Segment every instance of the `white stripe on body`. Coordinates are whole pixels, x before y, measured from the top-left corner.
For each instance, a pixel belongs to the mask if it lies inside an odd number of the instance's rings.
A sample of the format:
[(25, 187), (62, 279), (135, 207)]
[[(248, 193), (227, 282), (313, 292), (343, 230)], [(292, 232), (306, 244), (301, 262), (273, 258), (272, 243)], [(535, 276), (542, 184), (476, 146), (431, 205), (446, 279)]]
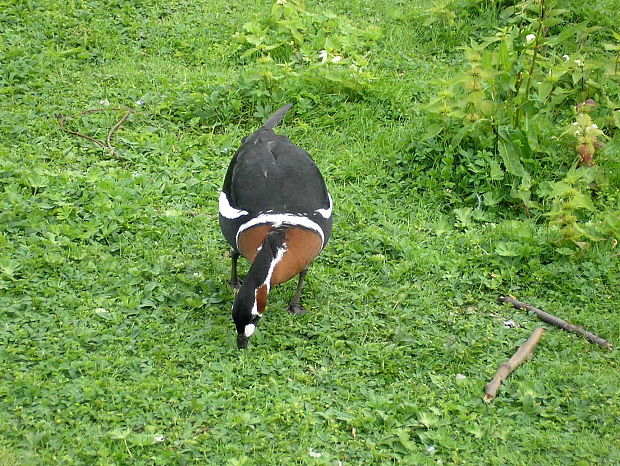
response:
[(248, 214), (248, 211), (237, 209), (231, 206), (230, 202), (228, 198), (224, 192), (221, 192), (219, 198), (219, 213), (224, 217), (228, 219), (235, 219)]
[(324, 235), (322, 230), (318, 224), (306, 217), (300, 215), (286, 214), (278, 214), (264, 213), (241, 225), (236, 236), (236, 242), (238, 246), (239, 235), (244, 231), (255, 226), (262, 224), (270, 224), (276, 228), (284, 224), (303, 227), (311, 230), (317, 233), (321, 237), (322, 245), (324, 245)]
[(315, 212), (320, 214), (323, 218), (327, 219), (331, 217), (332, 214), (333, 202), (331, 197), (328, 193), (329, 204), (328, 208), (324, 209), (319, 209), (315, 210)]

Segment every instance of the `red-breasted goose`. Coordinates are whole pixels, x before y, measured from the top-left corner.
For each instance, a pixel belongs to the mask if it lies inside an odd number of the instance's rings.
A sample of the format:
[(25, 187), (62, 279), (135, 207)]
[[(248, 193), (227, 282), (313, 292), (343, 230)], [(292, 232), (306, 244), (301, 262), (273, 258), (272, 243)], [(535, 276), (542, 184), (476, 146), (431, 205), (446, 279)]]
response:
[[(233, 319), (237, 330), (237, 346), (245, 349), (265, 310), (268, 294), (272, 286), (285, 282), (299, 274), (297, 289), (287, 309), (290, 313), (299, 314), (306, 312), (300, 303), (300, 296), (308, 266), (317, 257), (328, 241), (332, 228), (332, 201), (320, 171), (307, 152), (293, 144), (287, 137), (278, 135), (272, 129), (280, 122), (293, 105), (288, 104), (276, 111), (259, 130), (242, 140), (242, 144), (230, 163), (219, 199), (219, 219), (222, 232), (233, 249), (232, 256), (231, 284), (237, 291), (232, 310)], [(252, 263), (242, 284), (237, 277), (237, 261), (240, 254)]]

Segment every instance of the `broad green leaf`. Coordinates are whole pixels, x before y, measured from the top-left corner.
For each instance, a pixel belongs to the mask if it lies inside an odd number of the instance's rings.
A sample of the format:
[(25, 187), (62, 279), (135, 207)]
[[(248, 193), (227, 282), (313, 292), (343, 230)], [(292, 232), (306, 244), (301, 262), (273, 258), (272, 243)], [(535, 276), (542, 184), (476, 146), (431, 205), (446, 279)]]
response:
[(478, 103), (478, 108), (486, 117), (490, 117), (495, 111), (496, 110), (496, 106), (494, 102), (490, 100), (485, 99)]
[(550, 18), (546, 18), (543, 22), (544, 26), (548, 29), (552, 28), (554, 26), (564, 20), (561, 19), (563, 18), (557, 17), (552, 17), (554, 18), (548, 17)]
[(536, 118), (526, 118), (525, 123), (525, 128), (527, 139), (528, 144), (530, 148), (534, 151), (539, 151), (540, 149), (538, 141), (538, 124)]
[(407, 431), (403, 429), (399, 429), (397, 432), (397, 435), (401, 444), (408, 450), (410, 451), (414, 451), (418, 448), (416, 443), (411, 441), (409, 437), (409, 435)]
[(605, 238), (597, 234), (589, 228), (581, 224), (577, 223), (571, 226), (576, 235), (572, 239), (576, 244), (583, 248), (588, 246), (588, 242), (581, 242), (576, 240), (585, 238), (591, 241), (601, 241), (605, 239)]
[(423, 140), (427, 140), (431, 139), (435, 137), (442, 132), (445, 127), (445, 125), (438, 124), (434, 124), (429, 126), (424, 134), (421, 138)]
[(495, 249), (496, 254), (503, 257), (518, 257), (522, 256), (522, 248), (520, 244), (516, 242), (512, 241), (506, 241), (498, 244)]
[(476, 91), (478, 92), (473, 92), (468, 95), (466, 100), (472, 103), (477, 104), (482, 101), (485, 97), (485, 92), (481, 91)]
[(565, 177), (564, 181), (569, 184), (573, 185), (579, 183), (584, 184), (588, 184), (594, 182), (597, 177), (597, 170), (593, 167), (577, 167), (579, 168), (569, 170)]
[(562, 181), (557, 182), (550, 182), (551, 191), (549, 195), (550, 198), (558, 198), (563, 197), (570, 193), (574, 192), (574, 188), (568, 184)]
[(620, 211), (616, 211), (608, 214), (605, 218), (605, 223), (610, 229), (614, 236), (620, 241)]
[(567, 202), (566, 207), (572, 210), (586, 209), (592, 211), (596, 210), (594, 205), (589, 195), (582, 193), (575, 193), (571, 199)]
[(551, 92), (553, 88), (553, 84), (551, 82), (547, 81), (542, 81), (540, 85), (538, 87), (538, 95), (539, 99), (543, 102), (546, 101)]
[(521, 163), (518, 150), (513, 142), (500, 139), (498, 146), (499, 152), (507, 172), (513, 175), (521, 177), (525, 175), (526, 171)]

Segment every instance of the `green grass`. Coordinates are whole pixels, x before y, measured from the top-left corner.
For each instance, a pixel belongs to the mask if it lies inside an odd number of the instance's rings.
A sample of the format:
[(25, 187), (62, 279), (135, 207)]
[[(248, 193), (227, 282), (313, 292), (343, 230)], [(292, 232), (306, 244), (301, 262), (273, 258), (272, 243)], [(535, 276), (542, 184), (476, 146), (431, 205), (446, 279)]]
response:
[[(280, 130), (311, 152), (326, 177), (336, 203), (334, 236), (311, 270), (303, 300), (310, 313), (296, 318), (283, 311), (295, 284), (274, 288), (265, 318), (247, 351), (237, 351), (230, 311), (233, 295), (226, 283), (229, 267), (227, 248), (218, 228), (216, 199), (229, 159), (242, 137), (254, 129), (260, 118), (230, 115), (231, 124), (194, 124), (181, 111), (190, 93), (234, 79), (242, 68), (233, 51), (231, 37), (245, 22), (268, 11), (272, 2), (140, 2), (58, 2), (47, 0), (23, 5), (9, 2), (1, 8), (0, 81), (0, 464), (378, 464), (382, 463), (545, 464), (616, 464), (620, 462), (620, 365), (617, 351), (608, 352), (571, 335), (549, 327), (533, 357), (506, 381), (493, 405), (482, 403), (482, 387), (540, 323), (530, 315), (497, 304), (497, 295), (509, 293), (620, 343), (618, 250), (611, 242), (595, 243), (582, 254), (557, 255), (545, 227), (522, 218), (522, 211), (485, 211), (482, 217), (460, 224), (451, 209), (462, 206), (435, 180), (421, 175), (404, 147), (427, 124), (423, 108), (436, 80), (451, 73), (461, 60), (457, 48), (490, 19), (478, 17), (447, 29), (422, 27), (424, 3), (328, 1), (321, 5), (360, 24), (378, 24), (384, 32), (370, 67), (377, 78), (372, 97), (355, 100), (326, 95), (306, 112), (292, 113)], [(121, 160), (59, 130), (54, 114), (72, 115), (104, 104), (137, 109), (114, 138)], [(119, 115), (104, 113), (69, 120), (71, 127), (103, 139)], [(581, 14), (604, 26), (614, 24), (603, 0)], [(496, 253), (506, 241), (519, 244), (523, 251), (514, 258)], [(509, 318), (519, 327), (504, 327)]]

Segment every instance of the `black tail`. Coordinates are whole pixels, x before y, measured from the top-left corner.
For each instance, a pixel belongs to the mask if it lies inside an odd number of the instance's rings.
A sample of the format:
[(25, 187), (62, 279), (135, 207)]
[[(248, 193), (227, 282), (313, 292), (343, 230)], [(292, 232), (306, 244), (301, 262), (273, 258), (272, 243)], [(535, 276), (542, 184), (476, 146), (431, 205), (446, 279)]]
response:
[(267, 120), (266, 120), (261, 129), (266, 129), (268, 130), (273, 128), (279, 124), (284, 117), (292, 107), (292, 103), (290, 103), (283, 106), (279, 109)]
[(242, 143), (247, 144), (252, 144), (256, 143), (259, 139), (260, 135), (265, 131), (270, 130), (280, 123), (284, 117), (292, 107), (290, 103), (283, 106), (279, 109), (270, 117), (269, 117), (261, 127), (261, 128), (250, 135), (242, 139)]

